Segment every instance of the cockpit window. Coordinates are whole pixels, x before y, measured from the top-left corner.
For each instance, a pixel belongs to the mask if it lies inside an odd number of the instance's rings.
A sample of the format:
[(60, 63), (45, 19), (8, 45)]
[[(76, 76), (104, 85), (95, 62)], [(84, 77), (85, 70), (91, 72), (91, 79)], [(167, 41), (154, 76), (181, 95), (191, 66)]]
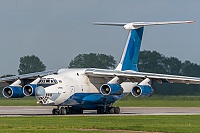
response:
[(58, 84), (57, 80), (52, 81), (55, 82), (57, 84)]
[(42, 78), (38, 83), (38, 85), (45, 87), (47, 87), (58, 83), (56, 79), (52, 78)]

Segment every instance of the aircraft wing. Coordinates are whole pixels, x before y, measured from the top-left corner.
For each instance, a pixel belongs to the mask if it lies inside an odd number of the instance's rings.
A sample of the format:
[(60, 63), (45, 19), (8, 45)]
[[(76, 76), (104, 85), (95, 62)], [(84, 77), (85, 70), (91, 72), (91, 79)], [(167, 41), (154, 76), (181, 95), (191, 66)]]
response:
[(29, 81), (36, 79), (36, 78), (45, 76), (50, 74), (57, 73), (58, 70), (50, 70), (46, 71), (38, 72), (26, 74), (13, 76), (8, 77), (0, 78), (0, 86), (4, 86), (8, 85), (12, 83), (18, 79), (23, 80), (28, 80), (26, 81), (31, 80)]
[(130, 70), (126, 71), (112, 70), (100, 69), (96, 69), (88, 68), (90, 69), (86, 69), (85, 74), (89, 76), (96, 77), (105, 77), (103, 78), (110, 77), (122, 77), (130, 80), (137, 81), (141, 81), (146, 78), (152, 79), (158, 82), (159, 83), (166, 82), (166, 81), (170, 83), (177, 83), (194, 84), (200, 84), (200, 78), (194, 77), (181, 76), (175, 75), (160, 74), (154, 73), (138, 72)]

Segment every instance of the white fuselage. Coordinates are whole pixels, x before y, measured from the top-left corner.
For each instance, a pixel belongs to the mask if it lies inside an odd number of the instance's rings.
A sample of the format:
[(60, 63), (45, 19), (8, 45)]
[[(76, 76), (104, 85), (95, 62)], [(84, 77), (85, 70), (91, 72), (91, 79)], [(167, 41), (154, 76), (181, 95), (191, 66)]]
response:
[[(43, 79), (54, 79), (58, 82), (55, 84), (44, 87), (45, 92), (45, 96), (36, 96), (36, 97), (40, 104), (45, 105), (78, 105), (83, 103), (85, 101), (83, 100), (86, 96), (90, 101), (89, 96), (91, 94), (100, 95), (104, 96), (99, 91), (99, 87), (100, 89), (101, 85), (107, 83), (107, 79), (105, 78), (89, 77), (85, 75), (85, 69), (60, 69), (57, 74), (53, 75), (49, 75), (42, 78)], [(120, 97), (113, 101), (119, 100), (126, 95), (129, 94), (132, 88), (135, 84), (134, 84), (130, 82), (123, 82), (121, 85), (123, 89), (123, 93)], [(40, 86), (40, 84), (37, 85)]]

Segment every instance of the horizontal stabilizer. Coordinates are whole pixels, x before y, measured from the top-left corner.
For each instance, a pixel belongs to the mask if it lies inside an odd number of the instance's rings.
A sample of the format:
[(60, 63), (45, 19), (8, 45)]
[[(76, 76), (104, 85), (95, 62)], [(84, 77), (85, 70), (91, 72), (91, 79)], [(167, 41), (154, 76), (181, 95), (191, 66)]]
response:
[(166, 22), (140, 22), (124, 23), (117, 23), (101, 22), (94, 22), (94, 25), (101, 25), (116, 26), (122, 26), (125, 28), (123, 29), (129, 30), (136, 29), (140, 28), (144, 26), (160, 25), (176, 24), (192, 23), (196, 21), (168, 21)]

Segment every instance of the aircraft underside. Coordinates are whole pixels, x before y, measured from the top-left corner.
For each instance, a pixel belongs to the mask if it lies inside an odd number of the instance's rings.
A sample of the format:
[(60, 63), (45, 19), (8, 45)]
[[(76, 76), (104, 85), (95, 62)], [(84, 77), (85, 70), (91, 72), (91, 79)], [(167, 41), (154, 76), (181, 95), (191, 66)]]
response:
[(56, 105), (57, 107), (52, 110), (52, 114), (54, 115), (58, 115), (75, 114), (82, 114), (83, 112), (83, 110), (97, 110), (97, 114), (118, 114), (120, 113), (120, 109), (121, 108), (112, 106), (114, 102), (115, 102), (123, 97), (123, 96), (128, 94), (129, 93), (125, 93), (123, 94), (118, 96), (116, 95), (110, 96), (112, 95), (104, 95), (97, 93), (77, 93), (73, 95), (72, 96), (62, 103), (58, 105)]

